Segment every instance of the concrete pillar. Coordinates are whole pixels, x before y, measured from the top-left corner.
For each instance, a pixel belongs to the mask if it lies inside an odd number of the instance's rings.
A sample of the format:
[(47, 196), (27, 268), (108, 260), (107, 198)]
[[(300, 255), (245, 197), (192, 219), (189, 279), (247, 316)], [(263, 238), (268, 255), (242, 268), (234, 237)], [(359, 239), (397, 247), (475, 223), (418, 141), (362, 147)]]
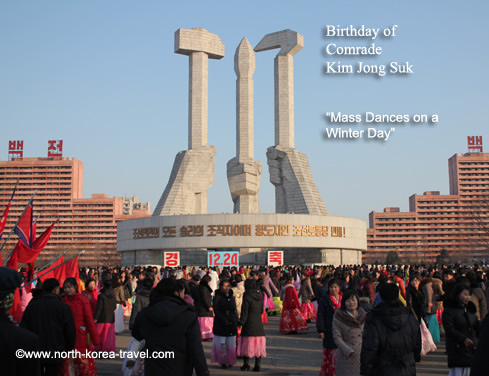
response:
[(254, 158), (254, 102), (253, 76), (255, 69), (255, 55), (253, 49), (245, 36), (238, 47), (234, 57), (234, 68), (237, 76), (236, 83), (236, 126), (237, 134), (236, 141), (237, 157), (240, 162), (246, 161)]
[(293, 56), (303, 48), (303, 36), (298, 33), (291, 30), (285, 30), (274, 33), (267, 34), (255, 48), (256, 52), (264, 51), (281, 48), (274, 61), (274, 77), (275, 99), (275, 146), (281, 146), (285, 148), (294, 148), (294, 129), (293, 66)]
[(175, 53), (189, 56), (189, 93), (188, 138), (188, 150), (180, 151), (176, 156), (168, 183), (152, 215), (159, 216), (177, 214), (207, 214), (207, 189), (214, 184), (214, 169), (216, 150), (214, 146), (208, 145), (207, 137), (208, 129), (208, 59), (221, 59), (224, 55), (224, 44), (217, 35), (213, 34), (202, 28), (186, 29), (180, 28), (175, 33)]
[(303, 36), (291, 30), (284, 30), (266, 35), (254, 49), (258, 52), (281, 48), (274, 60), (274, 93), (275, 99), (274, 103), (275, 117), (275, 146), (268, 148), (267, 153), (267, 161), (269, 166), (270, 180), (275, 187), (276, 213), (298, 213), (322, 215), (330, 215), (314, 182), (306, 155), (298, 152), (294, 146), (294, 107), (293, 56), (303, 48)]
[(186, 29), (180, 28), (175, 32), (175, 53), (181, 54), (189, 56), (189, 115), (188, 119), (189, 129), (189, 141), (188, 149), (198, 148), (207, 145), (208, 115), (208, 59), (220, 59), (224, 57), (225, 49), (224, 44), (217, 35), (209, 32), (205, 29), (201, 28)]
[(253, 75), (255, 68), (255, 54), (248, 40), (244, 37), (236, 50), (234, 64), (235, 72), (237, 76), (236, 85), (236, 157), (230, 160), (227, 165), (227, 172), (228, 182), (234, 204), (233, 212), (238, 213), (259, 213), (259, 201), (258, 197), (262, 166), (260, 162), (254, 160), (254, 142), (253, 103)]

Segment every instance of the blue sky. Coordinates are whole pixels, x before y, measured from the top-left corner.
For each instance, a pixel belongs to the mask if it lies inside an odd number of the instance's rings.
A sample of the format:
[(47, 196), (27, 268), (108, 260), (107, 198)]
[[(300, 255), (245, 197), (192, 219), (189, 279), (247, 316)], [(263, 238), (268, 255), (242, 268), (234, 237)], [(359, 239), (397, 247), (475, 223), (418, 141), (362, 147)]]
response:
[[(226, 47), (226, 57), (209, 62), (209, 144), (217, 146), (215, 185), (208, 190), (209, 212), (232, 212), (233, 205), (226, 178), (226, 162), (235, 155), (235, 94), (234, 51), (244, 35), (254, 47), (265, 34), (290, 28), (304, 35), (304, 48), (294, 57), (295, 111), (295, 147), (307, 155), (315, 181), (331, 214), (368, 220), (368, 212), (393, 205), (408, 211), (408, 196), (433, 189), (448, 194), (448, 158), (454, 154), (467, 152), (466, 135), (482, 135), (488, 144), (485, 110), (489, 102), (488, 50), (487, 46), (489, 3), (484, 1), (415, 1), (403, 2), (388, 0), (298, 1), (109, 1), (25, 1), (3, 0), (0, 8), (0, 160), (8, 158), (8, 140), (24, 140), (24, 156), (30, 157), (46, 156), (48, 139), (64, 139), (64, 156), (76, 158), (84, 162), (84, 197), (98, 192), (114, 196), (135, 194), (155, 206), (168, 181), (175, 155), (187, 145), (188, 58), (173, 52), (174, 32), (179, 28), (203, 27), (220, 36)], [(406, 77), (324, 76), (321, 69), (327, 60), (321, 52), (328, 42), (322, 35), (323, 28), (329, 24), (342, 26), (357, 25), (380, 28), (398, 25), (397, 37), (373, 41), (384, 50), (382, 55), (364, 60), (381, 64), (396, 61), (414, 63), (414, 74)], [(387, 142), (367, 140), (347, 141), (322, 138), (326, 124), (323, 114), (329, 111), (351, 113), (437, 113), (441, 119), (437, 125), (399, 126)], [(274, 212), (274, 189), (269, 180), (265, 152), (274, 142), (273, 67), (274, 51), (257, 53), (255, 76), (255, 157), (264, 164), (259, 201), (263, 212)], [(368, 45), (371, 41), (354, 41), (344, 38), (333, 40), (340, 45)], [(360, 59), (342, 58), (337, 60), (352, 62)]]

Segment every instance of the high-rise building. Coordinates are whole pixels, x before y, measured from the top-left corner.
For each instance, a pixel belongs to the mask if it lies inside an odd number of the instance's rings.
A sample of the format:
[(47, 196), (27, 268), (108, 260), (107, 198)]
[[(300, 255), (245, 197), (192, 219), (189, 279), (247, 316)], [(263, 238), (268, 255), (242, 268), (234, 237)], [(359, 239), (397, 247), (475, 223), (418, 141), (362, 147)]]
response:
[(133, 215), (138, 215), (141, 214), (137, 211), (149, 212), (150, 214), (151, 210), (151, 204), (148, 202), (145, 203), (139, 202), (139, 198), (136, 196), (126, 196), (122, 197), (118, 197), (122, 200), (123, 210), (123, 215)]
[(467, 153), (462, 155), (454, 155), (448, 160), (450, 195), (442, 195), (437, 191), (429, 191), (421, 195), (412, 195), (409, 199), (409, 212), (400, 212), (399, 208), (387, 208), (382, 212), (371, 212), (369, 216), (369, 228), (367, 232), (367, 251), (364, 257), (365, 262), (384, 261), (389, 251), (396, 251), (404, 262), (434, 261), (440, 256), (449, 255), (460, 261), (484, 260), (489, 261), (489, 153)]
[[(149, 216), (151, 212), (142, 210), (138, 211), (134, 210), (131, 215), (123, 215), (123, 199), (115, 197), (111, 198), (104, 194), (94, 194), (89, 198), (83, 198), (83, 163), (75, 158), (14, 158), (10, 161), (0, 161), (0, 210), (3, 211), (10, 199), (13, 189), (18, 181), (17, 188), (0, 245), (4, 243), (33, 193), (37, 191), (33, 203), (34, 213), (33, 217), (36, 222), (38, 236), (54, 222), (58, 221), (54, 228), (48, 245), (41, 253), (36, 264), (44, 265), (66, 249), (69, 255), (82, 250), (86, 251), (79, 259), (82, 265), (118, 264), (121, 256), (116, 252), (117, 230), (117, 223), (126, 219)], [(19, 238), (13, 232), (2, 251), (3, 260), (11, 252)]]

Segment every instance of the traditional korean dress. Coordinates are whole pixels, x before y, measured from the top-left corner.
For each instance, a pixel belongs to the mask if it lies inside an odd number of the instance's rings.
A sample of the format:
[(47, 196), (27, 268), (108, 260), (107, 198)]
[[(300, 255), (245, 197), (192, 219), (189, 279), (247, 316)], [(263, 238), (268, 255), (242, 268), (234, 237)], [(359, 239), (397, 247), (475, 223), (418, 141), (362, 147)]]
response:
[(312, 298), (314, 298), (314, 292), (312, 288), (310, 280), (308, 276), (307, 278), (303, 280), (300, 289), (299, 296), (302, 302), (301, 307), (301, 312), (306, 321), (308, 320), (315, 319), (317, 315), (316, 309), (312, 302)]
[(93, 358), (83, 356), (89, 348), (87, 334), (90, 334), (90, 339), (94, 345), (99, 345), (99, 334), (94, 322), (90, 306), (89, 300), (80, 294), (75, 294), (70, 296), (66, 295), (61, 300), (69, 305), (73, 314), (76, 330), (76, 337), (75, 350), (80, 351), (83, 355), (78, 357), (70, 358), (66, 359), (60, 368), (60, 375), (69, 376), (96, 376), (97, 372), (95, 361)]
[(304, 318), (301, 313), (300, 308), (300, 304), (297, 292), (294, 287), (293, 283), (289, 283), (284, 286), (285, 296), (283, 304), (279, 330), (283, 333), (287, 333), (294, 332), (301, 330), (308, 330), (308, 326)]

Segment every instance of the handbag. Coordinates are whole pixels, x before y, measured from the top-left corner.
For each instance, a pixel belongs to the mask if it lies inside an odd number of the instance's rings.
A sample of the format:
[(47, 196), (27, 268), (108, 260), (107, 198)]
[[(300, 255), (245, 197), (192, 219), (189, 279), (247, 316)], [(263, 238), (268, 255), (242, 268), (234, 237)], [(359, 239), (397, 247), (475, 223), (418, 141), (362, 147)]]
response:
[(431, 334), (426, 325), (424, 320), (422, 319), (420, 324), (420, 328), (422, 341), (422, 345), (421, 356), (425, 356), (428, 352), (431, 352), (436, 351), (437, 347), (434, 342)]

